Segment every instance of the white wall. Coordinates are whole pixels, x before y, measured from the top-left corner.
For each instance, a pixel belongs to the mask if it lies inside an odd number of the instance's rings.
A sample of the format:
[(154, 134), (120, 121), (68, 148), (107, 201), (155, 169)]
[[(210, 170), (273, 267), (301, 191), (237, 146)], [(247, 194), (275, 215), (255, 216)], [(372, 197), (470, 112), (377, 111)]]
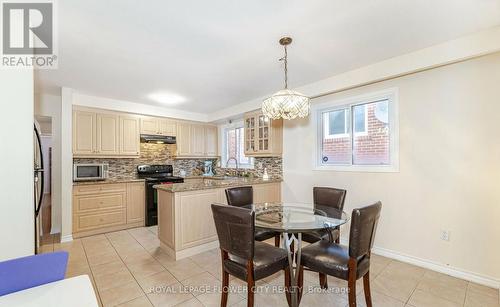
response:
[(61, 210), (62, 204), (61, 195), (62, 191), (61, 178), (61, 171), (62, 173), (61, 163), (61, 97), (52, 95), (35, 95), (35, 115), (48, 116), (52, 118), (52, 162), (51, 199), (52, 203), (51, 214), (51, 233), (57, 233), (61, 232)]
[(69, 88), (62, 88), (61, 93), (61, 176), (61, 241), (63, 242), (72, 240), (72, 187), (73, 183), (72, 178), (73, 163), (72, 144), (72, 116), (73, 90)]
[[(283, 197), (285, 201), (312, 201), (312, 186), (333, 186), (347, 189), (346, 211), (350, 212), (354, 208), (381, 200), (383, 204), (382, 213), (375, 244), (379, 250), (421, 261), (442, 270), (451, 269), (458, 275), (497, 287), (500, 279), (500, 192), (500, 52), (491, 55), (406, 76), (315, 99), (314, 104), (368, 93), (394, 87), (399, 88), (400, 156), (400, 173), (367, 173), (320, 171), (312, 171), (315, 129), (311, 119), (286, 122), (284, 132), (284, 182)], [(450, 242), (440, 240), (440, 230), (451, 230)], [(344, 229), (344, 236), (349, 233)]]
[(0, 159), (3, 165), (0, 174), (0, 241), (2, 245), (0, 249), (0, 261), (13, 258), (34, 254), (34, 219), (33, 180), (33, 151), (34, 146), (33, 133), (33, 122), (34, 118), (33, 111), (33, 71), (29, 69), (0, 69), (0, 104), (3, 116), (0, 122)]

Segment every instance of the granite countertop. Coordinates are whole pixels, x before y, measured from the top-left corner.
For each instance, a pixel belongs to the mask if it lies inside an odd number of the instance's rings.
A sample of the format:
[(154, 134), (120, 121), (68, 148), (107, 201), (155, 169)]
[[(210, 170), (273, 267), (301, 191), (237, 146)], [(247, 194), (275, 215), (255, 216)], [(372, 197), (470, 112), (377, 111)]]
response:
[(137, 182), (142, 182), (146, 181), (144, 179), (132, 178), (109, 178), (105, 180), (80, 181), (74, 182), (73, 183), (74, 186), (81, 185), (85, 185), (104, 184), (120, 183)]
[(186, 183), (165, 184), (161, 185), (155, 185), (154, 187), (155, 189), (174, 193), (177, 192), (192, 191), (210, 189), (222, 188), (249, 185), (270, 183), (281, 182), (284, 180), (281, 178), (272, 178), (268, 180), (264, 180), (261, 178), (250, 178), (240, 177), (242, 178), (218, 179), (214, 179), (204, 180), (200, 182)]

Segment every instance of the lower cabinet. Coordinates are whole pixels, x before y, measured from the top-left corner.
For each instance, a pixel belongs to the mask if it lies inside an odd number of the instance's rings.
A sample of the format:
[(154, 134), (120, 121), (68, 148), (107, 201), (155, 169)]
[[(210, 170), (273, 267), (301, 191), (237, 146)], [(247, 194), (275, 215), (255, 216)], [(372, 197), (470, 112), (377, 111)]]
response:
[(73, 187), (73, 237), (75, 238), (134, 227), (144, 226), (145, 202), (145, 186), (144, 182), (131, 182), (129, 183), (103, 184), (77, 185)]

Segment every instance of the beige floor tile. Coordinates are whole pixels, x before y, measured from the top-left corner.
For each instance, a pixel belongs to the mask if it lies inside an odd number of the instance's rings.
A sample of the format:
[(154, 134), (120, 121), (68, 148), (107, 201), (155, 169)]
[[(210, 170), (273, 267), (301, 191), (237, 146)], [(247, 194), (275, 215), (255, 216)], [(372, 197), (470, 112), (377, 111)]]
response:
[(65, 278), (76, 277), (74, 276), (85, 275), (92, 276), (92, 273), (90, 268), (88, 267), (78, 268), (68, 267), (66, 271)]
[(183, 285), (189, 288), (190, 293), (196, 296), (205, 293), (209, 293), (220, 292), (221, 283), (214, 276), (207, 272), (203, 272), (203, 273), (193, 276), (187, 279), (180, 281)]
[(99, 291), (99, 294), (102, 302), (105, 307), (110, 306), (115, 306), (132, 300), (139, 297), (144, 296), (144, 293), (135, 281), (117, 287), (105, 290)]
[(121, 261), (116, 261), (108, 263), (95, 266), (91, 267), (92, 272), (95, 277), (114, 273), (126, 268), (125, 264), (120, 260)]
[[(373, 306), (380, 307), (402, 307), (406, 304), (404, 302), (400, 301), (383, 294), (376, 291), (371, 291), (372, 303)], [(366, 302), (365, 297), (363, 292), (357, 295), (357, 306), (360, 307), (364, 307), (366, 306)]]
[(416, 287), (419, 281), (411, 278), (405, 277), (396, 276), (388, 277), (382, 276), (383, 272), (371, 282), (371, 286), (372, 290), (377, 291), (381, 293), (389, 296), (398, 300), (406, 302), (411, 295), (413, 291)]
[(179, 280), (184, 280), (191, 277), (206, 271), (204, 269), (198, 266), (198, 265), (188, 258), (186, 258), (167, 265), (163, 264), (167, 269), (170, 272)]
[(176, 283), (178, 284), (171, 285), (165, 288), (164, 291), (160, 291), (152, 293), (146, 294), (155, 307), (167, 307), (174, 306), (194, 298), (194, 296), (187, 292), (185, 292), (183, 287), (180, 283)]
[(127, 266), (134, 276), (135, 277), (139, 279), (142, 278), (146, 277), (165, 270), (165, 268), (157, 261), (153, 259), (152, 261), (129, 264)]
[[(198, 296), (197, 295), (197, 299), (202, 303), (202, 306), (211, 307), (216, 307), (220, 306), (221, 302), (221, 293), (205, 293)], [(236, 293), (228, 293), (228, 306), (232, 306), (240, 302), (245, 300), (246, 299), (242, 296)]]
[(347, 303), (346, 296), (334, 293), (326, 293), (311, 293), (303, 296), (300, 305), (302, 307), (309, 307), (330, 306), (345, 306)]
[[(255, 306), (262, 306), (283, 307), (287, 307), (288, 305), (285, 294), (283, 293), (258, 293), (256, 294), (255, 295)], [(246, 303), (246, 299), (242, 300), (239, 304), (243, 302)], [(301, 306), (305, 306), (303, 305), (301, 304)]]
[(167, 271), (163, 271), (144, 277), (137, 280), (139, 284), (145, 293), (149, 293), (154, 291), (165, 287), (174, 284), (178, 282), (172, 274)]
[(427, 270), (416, 266), (397, 261), (391, 261), (379, 275), (380, 276), (392, 278), (406, 278), (404, 279), (410, 278), (419, 281), (424, 275)]
[(114, 251), (108, 253), (99, 255), (88, 255), (88, 257), (87, 258), (90, 266), (95, 266), (112, 262), (120, 261), (120, 256), (119, 258), (118, 254)]
[(465, 307), (500, 307), (499, 298), (492, 295), (490, 295), (474, 291), (468, 291), (466, 295), (465, 303)]
[[(174, 306), (176, 307), (202, 307), (204, 306), (200, 301), (195, 298), (194, 298), (187, 301), (181, 303), (177, 305)], [(229, 307), (229, 304), (228, 305)]]
[(192, 260), (198, 265), (203, 268), (209, 268), (215, 266), (221, 267), (221, 259), (220, 255), (217, 255), (209, 251), (207, 251), (191, 257), (189, 258)]
[(477, 294), (484, 295), (496, 298), (500, 297), (499, 296), (499, 290), (471, 282), (471, 283), (468, 284), (468, 292), (472, 292)]
[(142, 297), (137, 298), (122, 304), (118, 305), (120, 307), (152, 307), (152, 305), (148, 298), (146, 296), (142, 296)]
[(97, 288), (101, 291), (117, 287), (124, 284), (136, 281), (132, 275), (128, 270), (128, 269), (124, 267), (118, 271), (109, 274), (94, 276), (94, 278)]
[(464, 304), (467, 287), (467, 282), (444, 274), (436, 273), (438, 272), (427, 271), (422, 279), (417, 286), (416, 288), (432, 294), (436, 296), (456, 303), (461, 305)]
[(417, 307), (452, 307), (461, 306), (463, 305), (442, 298), (428, 292), (423, 291), (417, 288), (409, 299), (408, 304)]
[(155, 258), (151, 256), (148, 252), (141, 248), (142, 249), (138, 250), (129, 253), (125, 252), (120, 252), (120, 256), (123, 260), (124, 263), (128, 265), (142, 263), (150, 262), (154, 260), (155, 260)]

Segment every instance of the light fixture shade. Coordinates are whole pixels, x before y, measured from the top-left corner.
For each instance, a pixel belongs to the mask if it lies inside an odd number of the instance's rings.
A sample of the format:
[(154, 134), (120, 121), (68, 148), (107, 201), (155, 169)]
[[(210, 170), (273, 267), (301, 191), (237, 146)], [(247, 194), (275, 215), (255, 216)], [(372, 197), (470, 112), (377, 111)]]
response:
[(264, 115), (272, 119), (278, 119), (282, 118), (287, 120), (294, 119), (298, 117), (302, 118), (308, 116), (310, 108), (310, 99), (306, 96), (302, 94), (292, 90), (288, 89), (284, 89), (277, 92), (270, 97), (264, 100), (262, 106), (262, 111)]

